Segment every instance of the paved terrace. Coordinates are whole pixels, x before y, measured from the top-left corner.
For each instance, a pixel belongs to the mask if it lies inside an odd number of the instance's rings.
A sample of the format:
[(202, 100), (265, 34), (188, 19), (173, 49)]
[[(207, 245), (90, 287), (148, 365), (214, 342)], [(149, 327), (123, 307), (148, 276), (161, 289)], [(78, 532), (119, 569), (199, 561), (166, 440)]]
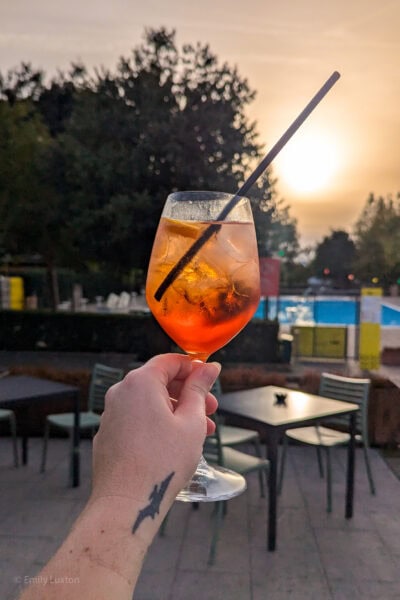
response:
[[(288, 600), (398, 600), (400, 596), (400, 482), (377, 451), (373, 450), (373, 466), (378, 492), (376, 497), (370, 496), (362, 456), (357, 450), (357, 467), (355, 517), (349, 521), (344, 520), (344, 496), (345, 450), (337, 449), (334, 454), (334, 510), (330, 516), (325, 512), (325, 482), (319, 478), (314, 449), (291, 446), (280, 507), (278, 549), (274, 554), (265, 550), (266, 526), (266, 500), (259, 497), (257, 475), (248, 478), (249, 487), (246, 493), (230, 501), (221, 533), (216, 562), (212, 568), (206, 565), (212, 526), (211, 505), (203, 505), (195, 512), (190, 505), (177, 503), (173, 506), (164, 538), (157, 538), (147, 557), (134, 598), (138, 600)], [(11, 439), (1, 438), (0, 446), (0, 600), (15, 599), (23, 583), (38, 572), (58, 546), (84, 505), (90, 490), (91, 442), (82, 440), (82, 486), (76, 489), (67, 487), (68, 459), (68, 440), (56, 439), (50, 441), (48, 471), (43, 475), (39, 473), (41, 439), (30, 439), (30, 464), (18, 469), (12, 468)], [(78, 588), (75, 597), (80, 598)]]

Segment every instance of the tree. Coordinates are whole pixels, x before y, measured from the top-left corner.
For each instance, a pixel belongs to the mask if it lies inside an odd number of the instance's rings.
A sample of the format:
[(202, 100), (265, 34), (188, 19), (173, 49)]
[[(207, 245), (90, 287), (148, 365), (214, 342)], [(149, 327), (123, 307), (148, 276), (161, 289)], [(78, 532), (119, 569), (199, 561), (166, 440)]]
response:
[(294, 260), (298, 254), (299, 250), (299, 245), (297, 233), (297, 221), (290, 216), (289, 207), (285, 204), (283, 200), (278, 198), (276, 187), (276, 180), (272, 179), (270, 169), (260, 179), (249, 193), (256, 227), (259, 255), (267, 257), (276, 255), (289, 262)]
[(394, 200), (390, 194), (386, 197), (370, 195), (356, 223), (354, 232), (355, 236), (357, 252), (355, 267), (358, 276), (366, 283), (377, 277), (383, 285), (387, 286), (396, 283), (400, 276), (400, 192)]
[(131, 267), (145, 268), (163, 205), (168, 193), (177, 189), (220, 189), (234, 192), (244, 178), (249, 162), (259, 154), (254, 124), (247, 124), (244, 109), (254, 96), (246, 81), (225, 64), (221, 66), (207, 46), (184, 46), (180, 51), (176, 45), (174, 32), (147, 30), (144, 43), (134, 51), (131, 58), (121, 58), (115, 74), (102, 70), (76, 88), (74, 110), (63, 134), (59, 135), (59, 154), (56, 162), (65, 166), (57, 171), (66, 174), (57, 182), (60, 192), (69, 196), (75, 228), (79, 233), (77, 241), (81, 254), (88, 262), (95, 260), (121, 273), (128, 272)]
[[(180, 50), (175, 43), (175, 31), (146, 30), (144, 41), (129, 57), (120, 59), (115, 72), (99, 68), (90, 76), (83, 65), (73, 65), (67, 74), (61, 73), (46, 87), (42, 72), (25, 65), (0, 79), (0, 91), (4, 104), (12, 108), (29, 104), (33, 120), (43, 132), (44, 144), (31, 179), (31, 195), (44, 200), (35, 203), (36, 221), (46, 227), (52, 218), (52, 239), (46, 243), (52, 250), (53, 261), (69, 261), (79, 268), (111, 270), (123, 279), (135, 268), (145, 270), (163, 205), (168, 194), (177, 189), (208, 189), (235, 192), (247, 176), (250, 166), (260, 155), (255, 123), (249, 123), (245, 111), (255, 94), (236, 69), (220, 63), (207, 45), (184, 45)], [(285, 253), (285, 260), (291, 261), (298, 249), (295, 221), (290, 218), (289, 210), (277, 196), (270, 172), (250, 190), (262, 254)], [(14, 203), (21, 203), (13, 212), (21, 218), (17, 227), (27, 230), (25, 196), (14, 194)], [(35, 224), (36, 252), (44, 252), (43, 243), (49, 236), (39, 234), (39, 226)], [(19, 158), (15, 155), (16, 173)], [(9, 239), (13, 238), (9, 222)]]
[(28, 99), (33, 103), (37, 102), (44, 89), (44, 74), (42, 70), (34, 70), (30, 64), (22, 62), (19, 67), (10, 70), (4, 75), (0, 73), (0, 99), (5, 100), (12, 106), (19, 101)]
[(355, 249), (355, 245), (347, 232), (342, 230), (332, 230), (330, 235), (324, 237), (323, 241), (318, 244), (316, 248), (315, 257), (312, 264), (313, 272), (320, 277), (329, 277), (338, 286), (345, 286), (349, 284), (348, 275), (353, 273), (354, 269)]
[(71, 261), (72, 250), (68, 230), (68, 219), (62, 204), (62, 200), (55, 192), (53, 187), (46, 177), (46, 167), (52, 147), (52, 141), (48, 131), (29, 100), (21, 101), (13, 103), (0, 102), (0, 238), (3, 251), (17, 258), (20, 254), (39, 253), (45, 262), (54, 306), (59, 303), (57, 280), (55, 270), (57, 264)]
[(276, 189), (276, 180), (272, 178), (271, 169), (265, 173), (249, 192), (256, 229), (259, 257), (279, 257), (281, 262), (281, 282), (285, 285), (292, 285), (298, 278), (299, 270), (296, 260), (300, 252), (297, 230), (297, 222), (290, 215), (289, 207), (278, 196)]
[(8, 71), (6, 75), (0, 74), (0, 163), (0, 203), (2, 251), (10, 253), (16, 261), (21, 254), (39, 254), (46, 265), (51, 301), (54, 308), (59, 304), (59, 294), (56, 267), (63, 264), (74, 265), (80, 264), (78, 254), (74, 251), (67, 218), (68, 209), (63, 203), (63, 196), (58, 194), (53, 182), (57, 174), (51, 172), (57, 134), (61, 132), (72, 111), (76, 82), (84, 78), (85, 72), (80, 65), (72, 65), (67, 80), (62, 73), (46, 88), (43, 70), (33, 68), (29, 63), (22, 63), (19, 67)]

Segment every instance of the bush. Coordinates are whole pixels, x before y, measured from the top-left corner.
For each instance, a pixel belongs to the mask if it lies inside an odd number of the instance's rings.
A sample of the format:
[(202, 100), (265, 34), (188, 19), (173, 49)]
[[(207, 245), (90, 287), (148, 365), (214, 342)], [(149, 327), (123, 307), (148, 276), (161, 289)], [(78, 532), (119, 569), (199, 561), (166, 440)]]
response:
[[(0, 350), (32, 351), (37, 350), (81, 352), (99, 352), (130, 353), (137, 361), (144, 361), (157, 354), (173, 351), (174, 344), (151, 315), (96, 313), (82, 313), (39, 311), (17, 311), (5, 310), (0, 312)], [(265, 321), (254, 321), (249, 323), (240, 334), (225, 347), (211, 357), (223, 363), (236, 362), (275, 362), (279, 361), (278, 334), (278, 324)]]
[(381, 356), (381, 360), (382, 364), (390, 366), (399, 366), (400, 364), (400, 347), (391, 348), (387, 348), (385, 347), (382, 351)]
[(221, 386), (224, 393), (234, 391), (272, 385), (283, 387), (287, 385), (285, 374), (274, 372), (270, 372), (261, 367), (251, 367), (239, 366), (237, 367), (227, 367), (223, 369), (220, 376)]
[(136, 356), (138, 360), (146, 360), (155, 354), (169, 351), (171, 346), (170, 340), (151, 316), (145, 315), (136, 316), (131, 315), (84, 313), (58, 313), (47, 311), (0, 311), (0, 350), (21, 350), (30, 351), (37, 350), (58, 351), (130, 353)]
[[(310, 369), (305, 371), (301, 377), (299, 382), (299, 386), (302, 391), (313, 394), (318, 394), (321, 376), (321, 372), (314, 369)], [(383, 376), (373, 374), (369, 372), (368, 377), (371, 382), (371, 387), (370, 385), (371, 393), (374, 389), (391, 388), (396, 387), (390, 380)], [(336, 375), (344, 375), (340, 372), (331, 370), (329, 372)]]
[(266, 321), (255, 319), (250, 322), (231, 342), (212, 356), (212, 358), (223, 363), (236, 362), (247, 363), (263, 363), (280, 362), (280, 350), (278, 342), (279, 324), (274, 321)]

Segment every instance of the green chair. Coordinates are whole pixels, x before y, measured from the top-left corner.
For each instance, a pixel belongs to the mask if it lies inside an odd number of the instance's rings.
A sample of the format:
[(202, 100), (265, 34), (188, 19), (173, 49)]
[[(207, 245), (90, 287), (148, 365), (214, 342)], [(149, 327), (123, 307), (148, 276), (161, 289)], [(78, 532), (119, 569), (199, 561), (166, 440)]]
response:
[(15, 468), (19, 466), (18, 453), (17, 443), (16, 420), (15, 415), (13, 411), (8, 409), (0, 409), (0, 421), (7, 420), (9, 421), (10, 429), (12, 437), (13, 444), (14, 464)]
[[(322, 478), (324, 474), (320, 448), (324, 448), (326, 454), (327, 474), (327, 511), (332, 512), (331, 450), (332, 447), (348, 444), (350, 437), (348, 430), (348, 415), (324, 420), (327, 426), (319, 425), (288, 430), (284, 437), (279, 480), (279, 491), (282, 487), (285, 461), (288, 439), (316, 447), (320, 474)], [(356, 414), (356, 441), (361, 442), (363, 447), (364, 456), (371, 494), (375, 494), (375, 487), (372, 475), (369, 453), (368, 422), (368, 404), (370, 383), (370, 379), (352, 378), (325, 373), (322, 373), (320, 382), (319, 395), (360, 405), (360, 407)]]
[[(217, 410), (220, 442), (223, 447), (234, 447), (248, 443), (252, 443), (254, 447), (256, 456), (262, 459), (261, 443), (259, 434), (257, 431), (245, 428), (227, 425), (225, 424), (223, 419)], [(222, 393), (220, 381), (218, 377), (210, 391), (216, 396), (218, 401), (218, 399)], [(260, 487), (262, 490), (263, 484), (262, 479), (263, 475), (262, 471), (259, 471), (259, 477)]]
[[(261, 472), (265, 474), (266, 481), (268, 480), (269, 464), (268, 460), (240, 451), (230, 447), (224, 447), (221, 442), (219, 420), (217, 415), (211, 416), (217, 425), (214, 434), (207, 436), (203, 448), (203, 456), (209, 464), (217, 464), (245, 476), (253, 472)], [(226, 513), (226, 501), (215, 501), (213, 532), (208, 559), (208, 565), (213, 565), (215, 561), (216, 552), (222, 518)], [(167, 514), (160, 528), (160, 536), (164, 535), (168, 517)], [(261, 485), (260, 492), (263, 498), (265, 495), (264, 485)], [(193, 508), (198, 508), (200, 503), (193, 503)], [(259, 483), (263, 483), (263, 478), (261, 478)]]
[[(80, 431), (92, 430), (92, 434), (96, 431), (100, 424), (101, 414), (104, 409), (104, 401), (105, 395), (108, 389), (123, 378), (123, 370), (106, 366), (98, 363), (94, 365), (92, 373), (89, 391), (87, 411), (80, 411)], [(41, 467), (41, 472), (45, 471), (47, 455), (47, 449), (50, 430), (51, 426), (67, 431), (71, 440), (71, 449), (72, 447), (72, 434), (74, 426), (74, 412), (69, 413), (51, 414), (46, 417), (43, 445)], [(72, 452), (71, 454), (71, 466), (72, 464)]]
[[(245, 476), (253, 472), (257, 472), (265, 475), (265, 481), (268, 481), (269, 465), (269, 461), (260, 457), (240, 451), (228, 446), (223, 446), (220, 434), (220, 426), (218, 420), (218, 416), (214, 414), (214, 419), (216, 423), (216, 428), (215, 433), (206, 438), (203, 450), (204, 457), (209, 464), (217, 464)], [(218, 501), (216, 504), (214, 518), (214, 527), (208, 560), (209, 565), (214, 564), (219, 533), (221, 522), (226, 510), (226, 501)], [(265, 490), (263, 482), (263, 478), (261, 475), (260, 480), (260, 495), (265, 498)]]
[[(219, 433), (220, 441), (222, 446), (232, 447), (247, 443), (252, 443), (255, 449), (255, 453), (260, 459), (262, 456), (260, 438), (259, 433), (255, 430), (227, 425), (224, 424), (223, 418), (219, 415), (217, 410), (218, 417)], [(212, 388), (211, 391), (218, 400), (222, 392), (220, 381), (217, 379)]]

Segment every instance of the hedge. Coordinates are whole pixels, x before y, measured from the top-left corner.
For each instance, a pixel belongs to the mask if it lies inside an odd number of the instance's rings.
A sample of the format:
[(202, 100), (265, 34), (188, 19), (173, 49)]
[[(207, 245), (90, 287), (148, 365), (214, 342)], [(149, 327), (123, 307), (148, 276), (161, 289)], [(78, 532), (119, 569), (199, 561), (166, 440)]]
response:
[[(0, 350), (17, 351), (32, 351), (37, 350), (57, 352), (103, 352), (130, 353), (139, 361), (144, 361), (156, 354), (176, 350), (176, 347), (151, 315), (58, 312), (44, 311), (22, 311), (2, 310), (0, 314)], [(242, 332), (225, 347), (212, 356), (222, 362), (253, 362), (257, 363), (274, 362), (279, 361), (278, 334), (279, 325), (274, 322), (255, 320), (247, 325)]]

